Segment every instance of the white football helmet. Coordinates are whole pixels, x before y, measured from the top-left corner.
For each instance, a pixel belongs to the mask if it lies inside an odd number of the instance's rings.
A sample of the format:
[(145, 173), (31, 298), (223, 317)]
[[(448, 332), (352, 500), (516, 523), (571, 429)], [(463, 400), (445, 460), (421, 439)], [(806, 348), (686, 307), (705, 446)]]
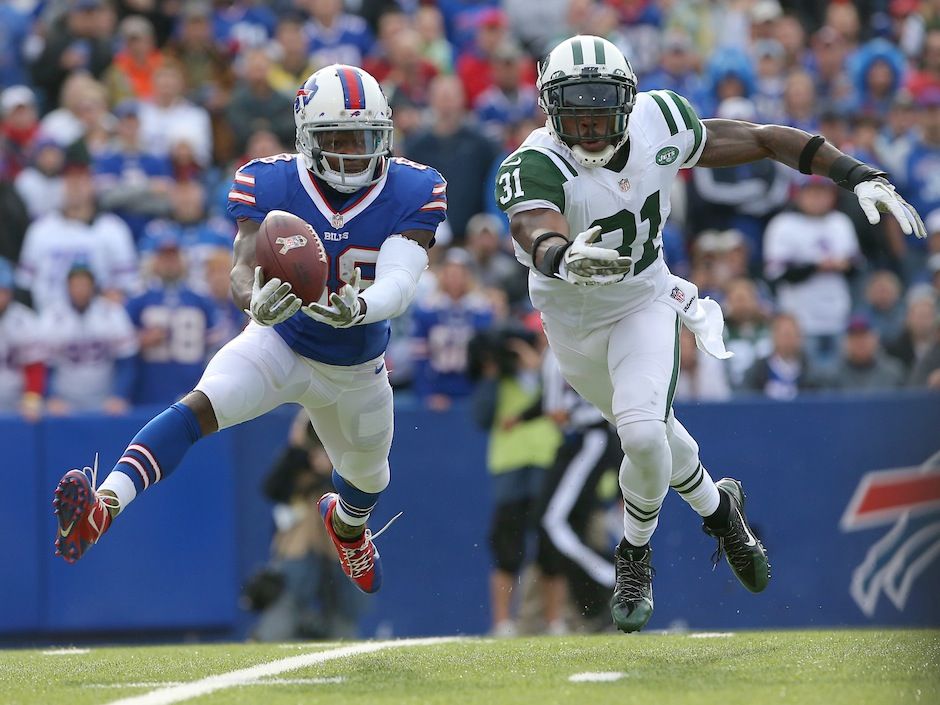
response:
[[(605, 166), (627, 139), (627, 122), (635, 101), (637, 84), (636, 76), (629, 62), (615, 45), (603, 38), (587, 35), (579, 35), (563, 41), (552, 50), (544, 62), (540, 64), (537, 82), (540, 106), (547, 116), (546, 126), (556, 141), (570, 148), (579, 163), (587, 167)], [(607, 118), (607, 126), (603, 133), (595, 133), (593, 125), (588, 125), (588, 132), (583, 135), (582, 120), (586, 118)], [(586, 150), (580, 143), (606, 142), (606, 147), (597, 151)], [(564, 118), (569, 118), (567, 132), (563, 122)]]
[(378, 82), (364, 70), (349, 65), (335, 64), (323, 68), (312, 74), (297, 92), (294, 104), (297, 150), (304, 158), (307, 168), (339, 192), (351, 193), (378, 182), (383, 176), (391, 150), (393, 129), (389, 104)]

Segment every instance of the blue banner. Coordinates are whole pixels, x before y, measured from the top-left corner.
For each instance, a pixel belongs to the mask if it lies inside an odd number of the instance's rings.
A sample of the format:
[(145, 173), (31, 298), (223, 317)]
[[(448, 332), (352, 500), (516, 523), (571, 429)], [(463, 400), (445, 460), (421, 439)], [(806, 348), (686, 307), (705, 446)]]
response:
[[(940, 395), (909, 394), (862, 397), (815, 397), (784, 403), (755, 400), (678, 407), (676, 413), (700, 444), (702, 460), (715, 478), (730, 474), (744, 483), (748, 514), (770, 553), (773, 579), (764, 594), (752, 595), (737, 584), (723, 560), (714, 572), (709, 559), (716, 543), (701, 532), (700, 519), (674, 493), (667, 499), (653, 543), (655, 612), (649, 628), (689, 627), (703, 629), (879, 625), (940, 626), (940, 607), (934, 599), (940, 576)], [(153, 409), (116, 419), (102, 416), (50, 419), (32, 425), (11, 417), (0, 418), (0, 451), (7, 460), (6, 544), (0, 577), (0, 634), (20, 636), (104, 631), (215, 630), (237, 639), (245, 634), (252, 617), (238, 609), (238, 594), (247, 578), (267, 561), (273, 528), (270, 505), (261, 495), (260, 484), (284, 444), (294, 406), (199, 442), (173, 476), (131, 505), (98, 547), (72, 567), (52, 555), (55, 525), (50, 504), (55, 483), (67, 468), (91, 465), (96, 451), (100, 454), (99, 482)], [(372, 522), (377, 527), (399, 510), (405, 515), (378, 540), (385, 568), (384, 584), (362, 621), (362, 635), (482, 634), (489, 626), (488, 594), (490, 497), (485, 461), (486, 436), (476, 429), (465, 406), (438, 414), (401, 404), (397, 410), (391, 485), (380, 501)]]

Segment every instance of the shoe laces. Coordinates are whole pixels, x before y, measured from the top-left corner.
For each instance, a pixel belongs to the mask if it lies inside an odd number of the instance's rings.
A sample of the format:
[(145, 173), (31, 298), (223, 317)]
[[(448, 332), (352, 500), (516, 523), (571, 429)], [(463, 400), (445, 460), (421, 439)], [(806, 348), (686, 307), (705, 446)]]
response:
[(615, 593), (619, 601), (637, 601), (648, 597), (648, 588), (656, 571), (648, 563), (638, 560), (633, 560), (619, 553), (616, 558), (616, 574)]
[(745, 533), (739, 525), (736, 517), (732, 514), (729, 531), (725, 535), (711, 534), (717, 538), (718, 544), (717, 548), (711, 557), (713, 571), (717, 568), (723, 552), (727, 556), (729, 561), (736, 570), (745, 570), (751, 565), (751, 553), (747, 547), (747, 543), (744, 538)]
[(379, 530), (373, 534), (370, 529), (365, 529), (361, 543), (354, 546), (346, 546), (340, 542), (340, 548), (343, 560), (350, 569), (350, 577), (357, 578), (362, 576), (372, 569), (374, 551), (372, 542), (388, 529), (404, 512), (400, 512), (394, 516)]
[(90, 479), (91, 486), (96, 498), (107, 510), (120, 508), (120, 503), (116, 497), (98, 492), (98, 484), (97, 479), (99, 459), (98, 453), (95, 453), (93, 467), (85, 466), (79, 470), (78, 467), (74, 469), (84, 474)]

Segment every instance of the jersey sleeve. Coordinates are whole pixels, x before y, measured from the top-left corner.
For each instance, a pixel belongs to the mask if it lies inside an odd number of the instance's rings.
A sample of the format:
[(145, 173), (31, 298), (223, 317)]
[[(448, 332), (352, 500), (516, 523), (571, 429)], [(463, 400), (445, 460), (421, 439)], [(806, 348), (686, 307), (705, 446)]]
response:
[(238, 169), (235, 173), (228, 195), (228, 212), (237, 219), (249, 219), (261, 222), (269, 211), (278, 207), (277, 199), (279, 194), (283, 196), (286, 186), (283, 169), (281, 162), (265, 162), (261, 160), (253, 160)]
[(559, 156), (555, 156), (534, 148), (518, 150), (504, 160), (497, 171), (495, 186), (495, 199), (500, 208), (511, 218), (518, 212), (540, 208), (547, 208), (564, 213), (565, 203), (564, 183), (567, 179), (566, 171), (570, 169), (570, 176), (574, 176), (578, 173)]
[[(705, 146), (707, 135), (706, 128), (686, 99), (670, 90), (658, 90), (648, 92), (659, 110), (659, 118), (663, 120), (670, 136), (675, 142), (680, 151), (678, 159), (681, 168), (690, 168), (697, 163)], [(656, 159), (668, 159), (669, 155), (661, 150), (657, 154)]]
[(396, 158), (399, 163), (403, 163), (415, 170), (414, 186), (419, 195), (414, 201), (415, 207), (408, 210), (395, 226), (394, 232), (400, 233), (410, 230), (428, 230), (434, 233), (447, 216), (447, 197), (446, 193), (447, 183), (443, 176), (433, 168)]

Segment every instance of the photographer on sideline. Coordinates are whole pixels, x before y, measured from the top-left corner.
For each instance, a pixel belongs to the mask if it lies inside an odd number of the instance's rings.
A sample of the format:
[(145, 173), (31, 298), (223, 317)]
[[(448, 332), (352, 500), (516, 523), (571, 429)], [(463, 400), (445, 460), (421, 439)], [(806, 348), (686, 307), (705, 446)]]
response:
[[(495, 566), (491, 574), (492, 633), (496, 636), (513, 636), (517, 631), (512, 615), (512, 591), (523, 564), (527, 534), (536, 528), (538, 498), (544, 478), (545, 469), (551, 465), (560, 441), (558, 429), (550, 419), (544, 418), (516, 422), (518, 416), (540, 397), (539, 371), (541, 366), (541, 351), (535, 348), (536, 338), (525, 330), (506, 329), (481, 332), (471, 340), (469, 348), (469, 371), (476, 384), (472, 399), (474, 417), (479, 426), (489, 430), (487, 466), (492, 478), (494, 508), (490, 533), (490, 540)], [(565, 599), (564, 578), (557, 576), (540, 580), (545, 620), (549, 631), (563, 626), (562, 611)]]
[(271, 564), (255, 577), (245, 589), (244, 601), (249, 608), (261, 613), (252, 635), (255, 640), (266, 642), (294, 639), (321, 639), (354, 638), (358, 636), (358, 621), (363, 605), (362, 597), (351, 582), (345, 578), (316, 507), (317, 498), (331, 487), (332, 464), (312, 426), (305, 410), (301, 408), (291, 425), (288, 444), (264, 482), (263, 493), (276, 503), (272, 514), (277, 528), (272, 544)]

